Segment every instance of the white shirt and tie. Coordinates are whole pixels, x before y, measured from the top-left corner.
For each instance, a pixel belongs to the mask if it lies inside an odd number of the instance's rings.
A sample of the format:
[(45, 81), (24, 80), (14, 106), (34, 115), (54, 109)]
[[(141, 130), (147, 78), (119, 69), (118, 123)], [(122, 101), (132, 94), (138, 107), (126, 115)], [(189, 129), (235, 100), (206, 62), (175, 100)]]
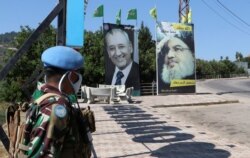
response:
[(132, 61), (124, 70), (120, 70), (117, 66), (115, 69), (115, 71), (113, 75), (112, 81), (112, 85), (115, 85), (117, 81), (117, 74), (118, 72), (122, 72), (123, 76), (121, 79), (121, 85), (125, 85), (126, 80), (132, 67)]

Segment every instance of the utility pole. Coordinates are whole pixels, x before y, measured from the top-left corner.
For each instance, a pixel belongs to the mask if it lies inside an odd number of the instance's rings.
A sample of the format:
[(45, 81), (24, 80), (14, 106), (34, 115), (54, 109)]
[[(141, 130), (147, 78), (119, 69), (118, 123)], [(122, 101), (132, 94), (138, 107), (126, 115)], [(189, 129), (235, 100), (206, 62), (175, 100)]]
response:
[(62, 10), (59, 12), (58, 17), (57, 32), (57, 45), (65, 45), (66, 41), (66, 10), (67, 0), (59, 0), (59, 4), (60, 2), (63, 6)]
[(182, 19), (182, 17), (185, 17), (186, 20), (188, 18), (189, 8), (189, 4), (190, 0), (179, 0), (179, 23), (181, 23)]

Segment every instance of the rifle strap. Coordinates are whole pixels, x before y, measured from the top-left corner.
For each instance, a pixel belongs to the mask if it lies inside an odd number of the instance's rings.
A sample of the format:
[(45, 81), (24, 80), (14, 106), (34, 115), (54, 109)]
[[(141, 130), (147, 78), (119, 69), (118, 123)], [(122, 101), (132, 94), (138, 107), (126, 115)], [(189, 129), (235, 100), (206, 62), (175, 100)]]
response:
[(60, 97), (60, 95), (55, 93), (47, 93), (43, 95), (36, 100), (35, 101), (36, 104), (38, 105), (44, 100), (47, 98), (54, 96), (54, 97), (58, 96), (56, 97)]

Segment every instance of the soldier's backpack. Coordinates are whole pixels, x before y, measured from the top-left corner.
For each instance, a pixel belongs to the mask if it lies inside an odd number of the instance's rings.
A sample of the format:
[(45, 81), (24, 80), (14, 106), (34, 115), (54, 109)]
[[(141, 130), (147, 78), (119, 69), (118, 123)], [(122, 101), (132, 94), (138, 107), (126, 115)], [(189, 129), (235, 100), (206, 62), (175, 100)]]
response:
[(7, 134), (9, 138), (10, 141), (9, 152), (13, 157), (15, 150), (16, 147), (17, 149), (18, 144), (21, 140), (21, 134), (24, 128), (25, 124), (25, 119), (24, 117), (26, 109), (22, 108), (21, 105), (15, 104), (17, 105), (12, 105), (7, 108), (6, 111), (6, 118), (7, 130)]
[[(24, 106), (10, 106), (6, 111), (6, 121), (8, 129), (8, 134), (10, 141), (10, 148), (9, 152), (12, 158), (17, 158), (21, 156), (21, 155), (25, 157), (24, 152), (22, 151), (27, 151), (28, 147), (23, 144), (24, 136), (24, 128), (28, 128), (26, 127), (25, 126), (25, 116), (24, 118), (27, 108), (26, 110)], [(39, 98), (34, 102), (29, 105), (29, 111), (28, 109), (29, 116), (29, 120), (30, 122), (33, 118), (35, 122), (36, 115), (38, 114), (40, 108), (39, 105), (42, 101), (50, 97), (61, 97), (57, 94), (53, 93), (46, 93)], [(83, 111), (83, 116), (86, 121), (81, 123), (83, 124), (87, 124), (84, 122), (88, 122), (87, 126), (89, 126), (90, 131), (93, 132), (95, 131), (95, 125), (94, 114), (90, 109), (89, 107)], [(86, 154), (90, 157), (91, 153), (90, 149), (85, 151), (90, 153)], [(28, 129), (31, 131), (32, 127)], [(85, 140), (86, 143), (89, 140)], [(80, 132), (84, 132), (86, 131), (82, 131)], [(85, 137), (85, 139), (89, 139), (87, 138)]]
[(83, 113), (84, 118), (86, 118), (89, 128), (91, 132), (92, 133), (96, 131), (95, 121), (94, 112), (91, 110), (90, 109), (89, 105), (82, 113)]

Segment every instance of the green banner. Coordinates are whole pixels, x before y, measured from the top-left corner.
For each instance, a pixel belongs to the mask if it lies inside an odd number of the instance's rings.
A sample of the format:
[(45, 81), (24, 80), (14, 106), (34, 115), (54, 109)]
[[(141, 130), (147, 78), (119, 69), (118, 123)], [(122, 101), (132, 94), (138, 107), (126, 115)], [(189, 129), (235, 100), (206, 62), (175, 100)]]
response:
[(128, 11), (128, 14), (127, 18), (128, 20), (133, 19), (135, 19), (136, 21), (137, 17), (137, 9), (132, 9)]
[(116, 24), (119, 25), (121, 24), (121, 8), (116, 16)]
[(95, 11), (93, 16), (96, 17), (103, 17), (104, 15), (104, 6), (102, 5), (100, 5)]

